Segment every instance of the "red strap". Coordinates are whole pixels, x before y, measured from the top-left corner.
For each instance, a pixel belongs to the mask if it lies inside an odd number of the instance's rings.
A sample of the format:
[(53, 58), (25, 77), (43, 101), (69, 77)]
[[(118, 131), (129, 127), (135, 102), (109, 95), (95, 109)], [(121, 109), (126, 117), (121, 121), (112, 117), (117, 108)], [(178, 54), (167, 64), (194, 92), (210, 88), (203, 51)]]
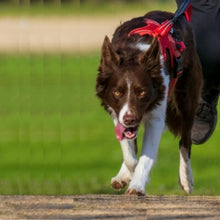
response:
[[(170, 31), (173, 25), (173, 24), (170, 19), (165, 21), (161, 24), (151, 19), (146, 19), (146, 26), (138, 28), (135, 29), (130, 32), (128, 36), (132, 35), (133, 34), (137, 34), (141, 36), (145, 35), (149, 35), (153, 37), (157, 37), (160, 44), (161, 52), (165, 62), (167, 59), (166, 54), (166, 50), (168, 50), (170, 55), (171, 67), (174, 68), (174, 57), (177, 58), (181, 56), (181, 52), (186, 49), (184, 42), (180, 41), (177, 41), (171, 36)], [(179, 76), (183, 73), (180, 70), (176, 75), (171, 81), (168, 93), (168, 97), (167, 102), (169, 102), (171, 94), (175, 86)], [(188, 22), (191, 20), (192, 12), (192, 5), (190, 4), (184, 13), (186, 18)], [(177, 50), (177, 45), (179, 45), (178, 49)]]
[[(181, 52), (186, 48), (183, 42), (178, 42), (174, 40), (170, 33), (170, 29), (171, 29), (173, 24), (168, 20), (167, 20), (161, 24), (153, 20), (147, 19), (146, 20), (146, 26), (139, 28), (137, 28), (131, 31), (128, 36), (132, 35), (133, 34), (137, 34), (141, 36), (145, 35), (149, 35), (154, 37), (158, 37), (158, 40), (160, 44), (161, 52), (165, 62), (167, 59), (166, 54), (166, 50), (169, 50), (171, 63), (171, 64), (172, 69), (174, 65), (173, 62), (173, 56), (177, 58), (178, 57), (182, 54), (179, 53)], [(177, 49), (176, 46), (177, 44), (180, 45), (180, 49)]]
[(170, 100), (171, 94), (173, 90), (174, 89), (177, 82), (179, 76), (181, 76), (182, 72), (183, 71), (181, 71), (177, 73), (177, 77), (172, 79), (171, 84), (170, 82), (170, 86), (168, 92), (167, 102), (171, 101)]
[(173, 90), (176, 84), (177, 80), (177, 78), (173, 78), (170, 84), (170, 86), (168, 92), (167, 102), (171, 101), (170, 100), (171, 93)]
[(190, 3), (189, 5), (184, 13), (186, 18), (188, 22), (190, 22), (192, 17), (192, 6)]

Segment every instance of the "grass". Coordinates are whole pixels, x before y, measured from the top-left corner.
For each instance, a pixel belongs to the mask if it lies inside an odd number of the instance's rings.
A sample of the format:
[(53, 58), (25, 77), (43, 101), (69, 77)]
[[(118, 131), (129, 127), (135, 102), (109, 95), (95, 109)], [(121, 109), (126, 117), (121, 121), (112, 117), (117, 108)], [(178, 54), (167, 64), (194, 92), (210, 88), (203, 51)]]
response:
[[(1, 63), (0, 72), (0, 87), (1, 91), (0, 120), (0, 153), (1, 157), (0, 164), (0, 182), (1, 194), (52, 194), (61, 193), (64, 187), (67, 194), (71, 188), (65, 185), (72, 183), (71, 180), (74, 180), (73, 171), (74, 164), (70, 155), (74, 155), (75, 140), (79, 140), (79, 132), (76, 124), (79, 117), (79, 104), (77, 104), (79, 93), (79, 88), (76, 67), (79, 60), (78, 56), (68, 56), (22, 55), (19, 56), (15, 55), (4, 56), (2, 55), (0, 59)], [(61, 179), (63, 180), (61, 185)]]
[[(95, 82), (99, 57), (98, 52), (85, 55), (1, 55), (0, 60), (0, 162), (0, 194), (41, 194), (54, 195), (100, 193), (115, 193), (110, 186), (110, 180), (112, 176), (116, 175), (122, 160), (119, 144), (114, 135), (113, 123), (110, 118), (99, 105), (99, 101), (95, 96)], [(192, 155), (192, 163), (195, 181), (195, 188), (194, 195), (200, 194), (205, 195), (220, 195), (220, 181), (218, 177), (220, 161), (219, 156), (219, 147), (220, 139), (218, 135), (220, 129), (219, 123), (213, 137), (205, 144), (201, 146), (193, 146)], [(147, 188), (147, 194), (183, 194), (177, 183), (178, 157), (178, 142), (167, 131), (161, 141), (158, 160), (151, 173), (151, 181)]]

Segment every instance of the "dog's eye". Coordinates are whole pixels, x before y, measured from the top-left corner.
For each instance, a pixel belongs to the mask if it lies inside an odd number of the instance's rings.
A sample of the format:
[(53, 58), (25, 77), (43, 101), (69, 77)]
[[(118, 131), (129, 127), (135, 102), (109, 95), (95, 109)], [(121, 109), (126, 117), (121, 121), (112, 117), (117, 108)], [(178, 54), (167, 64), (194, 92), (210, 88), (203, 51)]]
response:
[(140, 97), (141, 98), (146, 96), (147, 92), (144, 90), (142, 90), (137, 93), (138, 97)]
[(122, 92), (121, 92), (117, 90), (115, 90), (114, 92), (113, 90), (113, 94), (116, 98), (120, 98), (122, 96)]

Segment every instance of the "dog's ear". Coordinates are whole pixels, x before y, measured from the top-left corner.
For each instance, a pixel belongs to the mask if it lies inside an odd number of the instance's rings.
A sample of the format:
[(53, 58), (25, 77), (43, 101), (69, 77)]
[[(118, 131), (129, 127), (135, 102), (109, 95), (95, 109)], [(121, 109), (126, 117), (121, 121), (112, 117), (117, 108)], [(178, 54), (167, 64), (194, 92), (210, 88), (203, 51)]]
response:
[(101, 60), (100, 65), (98, 70), (99, 72), (96, 82), (96, 93), (98, 97), (103, 98), (108, 83), (107, 82), (111, 76), (112, 72), (115, 68), (115, 67), (119, 65), (120, 58), (118, 54), (116, 53), (112, 47), (111, 43), (108, 37), (106, 36), (103, 43), (102, 47), (101, 56)]
[(120, 57), (119, 56), (114, 50), (112, 47), (111, 43), (108, 37), (109, 36), (105, 36), (105, 37), (102, 47), (101, 66), (102, 65), (104, 67), (112, 67), (112, 65), (118, 65), (120, 61)]
[[(160, 70), (160, 46), (157, 37), (154, 37), (154, 39), (152, 41), (150, 48), (140, 57), (139, 62), (144, 65), (145, 65), (149, 72), (150, 70), (152, 77), (154, 77), (154, 73), (155, 75), (158, 71), (157, 72), (158, 66)], [(160, 74), (160, 71), (159, 72)]]

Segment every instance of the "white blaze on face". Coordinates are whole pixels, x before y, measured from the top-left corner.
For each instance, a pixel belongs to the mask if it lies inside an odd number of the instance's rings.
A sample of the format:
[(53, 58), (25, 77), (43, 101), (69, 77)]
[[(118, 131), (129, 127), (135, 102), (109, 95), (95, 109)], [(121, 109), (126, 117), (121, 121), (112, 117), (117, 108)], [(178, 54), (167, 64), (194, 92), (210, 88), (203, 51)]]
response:
[(125, 126), (124, 123), (123, 119), (126, 114), (131, 114), (131, 109), (130, 111), (129, 103), (131, 91), (131, 81), (127, 78), (126, 77), (127, 89), (127, 96), (126, 101), (120, 111), (119, 116), (119, 123)]
[[(127, 90), (128, 90), (127, 94), (127, 98), (126, 101), (122, 107), (119, 114), (119, 123), (125, 126), (123, 120), (124, 115), (127, 113), (127, 114), (131, 114), (131, 111), (129, 106), (129, 102), (131, 91), (131, 84), (132, 82), (127, 78), (126, 77), (127, 86)], [(148, 50), (149, 49), (151, 45), (150, 44), (140, 43), (139, 43), (134, 46), (134, 47), (144, 52)]]

